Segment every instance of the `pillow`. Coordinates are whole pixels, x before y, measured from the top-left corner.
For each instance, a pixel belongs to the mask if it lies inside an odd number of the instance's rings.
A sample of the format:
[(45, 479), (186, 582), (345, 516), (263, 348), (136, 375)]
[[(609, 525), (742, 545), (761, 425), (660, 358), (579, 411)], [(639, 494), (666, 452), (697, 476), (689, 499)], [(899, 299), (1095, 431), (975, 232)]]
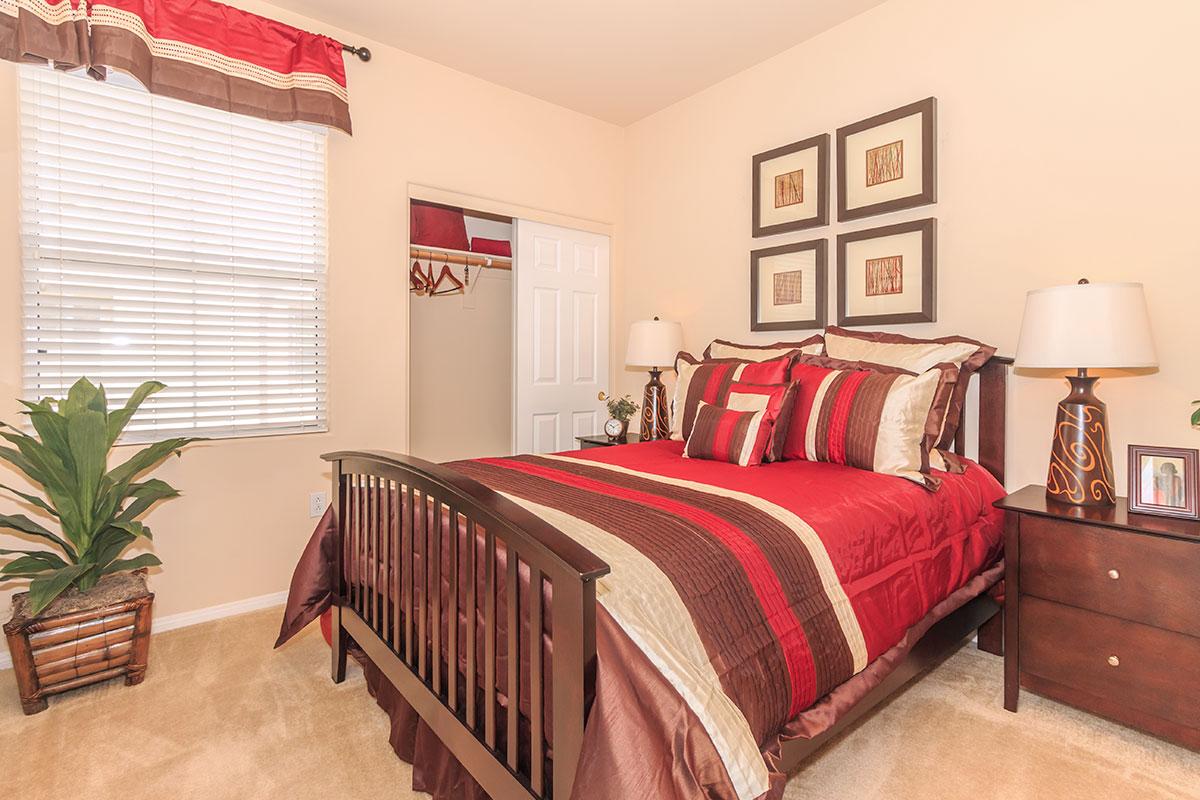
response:
[(803, 364), (793, 368), (791, 376), (801, 382), (783, 452), (784, 458), (831, 462), (904, 478), (935, 490), (940, 482), (929, 476), (929, 444), (931, 437), (927, 432), (930, 410), (942, 380), (956, 377), (958, 368), (950, 364), (940, 365), (919, 375), (908, 374), (902, 371), (885, 372), (866, 369), (839, 369)]
[(920, 339), (892, 333), (852, 331), (830, 325), (825, 332), (826, 354), (834, 358), (856, 361), (862, 361), (902, 368), (914, 373), (922, 373), (938, 364), (949, 363), (958, 368), (957, 382), (951, 394), (950, 403), (934, 446), (943, 449), (950, 449), (961, 421), (971, 374), (983, 366), (996, 352), (996, 348), (963, 336), (950, 336), (933, 339)]
[(772, 425), (768, 410), (752, 411), (736, 411), (701, 401), (696, 413), (694, 423), (685, 445), (683, 457), (724, 461), (742, 466), (756, 466), (762, 463), (772, 429)]
[(475, 237), (470, 239), (470, 247), (472, 252), (477, 253), (508, 257), (512, 256), (511, 242), (507, 240), (499, 240)]
[(410, 242), (415, 245), (443, 248), (465, 251), (469, 248), (464, 217), (462, 210), (413, 202), (410, 206)]
[(824, 340), (820, 333), (798, 342), (779, 342), (767, 345), (741, 344), (719, 339), (713, 340), (704, 351), (704, 359), (735, 358), (751, 361), (762, 361), (780, 357), (798, 349), (803, 354), (821, 354), (824, 350)]
[(787, 383), (764, 385), (738, 382), (731, 386), (725, 407), (735, 411), (757, 411), (766, 410), (773, 421), (771, 433), (763, 460), (768, 462), (781, 460), (786, 435), (793, 412), (794, 402), (798, 387), (796, 383)]
[(676, 356), (676, 380), (670, 438), (676, 441), (685, 441), (690, 433), (696, 410), (701, 401), (714, 405), (725, 405), (730, 385), (738, 381), (760, 384), (784, 383), (795, 351), (790, 351), (786, 356), (760, 363), (737, 359), (718, 359), (699, 361), (684, 351)]

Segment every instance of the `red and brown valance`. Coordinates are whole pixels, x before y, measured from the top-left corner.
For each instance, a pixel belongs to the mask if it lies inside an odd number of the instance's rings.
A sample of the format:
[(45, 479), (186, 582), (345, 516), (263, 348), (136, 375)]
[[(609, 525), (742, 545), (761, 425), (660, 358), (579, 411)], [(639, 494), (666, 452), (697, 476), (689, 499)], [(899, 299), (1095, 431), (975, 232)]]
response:
[(50, 61), (63, 68), (89, 67), (98, 78), (106, 67), (131, 74), (151, 92), (225, 110), (273, 120), (314, 122), (351, 132), (347, 85), (340, 42), (209, 0), (95, 0), (89, 6), (86, 0), (0, 0), (0, 58), (17, 61)]

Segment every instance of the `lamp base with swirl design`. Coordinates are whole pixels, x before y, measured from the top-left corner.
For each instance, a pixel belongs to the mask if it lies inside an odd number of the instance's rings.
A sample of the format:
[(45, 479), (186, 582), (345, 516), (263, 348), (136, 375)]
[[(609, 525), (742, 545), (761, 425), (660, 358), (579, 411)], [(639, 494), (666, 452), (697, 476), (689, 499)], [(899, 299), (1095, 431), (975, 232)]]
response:
[(645, 387), (642, 408), (640, 438), (642, 442), (668, 438), (670, 431), (668, 415), (668, 408), (665, 388), (660, 379), (661, 372), (657, 369), (651, 369), (650, 374), (651, 378)]
[(1076, 376), (1068, 376), (1072, 389), (1070, 395), (1059, 402), (1047, 481), (1047, 497), (1058, 502), (1084, 506), (1112, 506), (1115, 502), (1115, 483), (1105, 404), (1095, 396), (1093, 389), (1096, 378), (1087, 376), (1084, 369)]

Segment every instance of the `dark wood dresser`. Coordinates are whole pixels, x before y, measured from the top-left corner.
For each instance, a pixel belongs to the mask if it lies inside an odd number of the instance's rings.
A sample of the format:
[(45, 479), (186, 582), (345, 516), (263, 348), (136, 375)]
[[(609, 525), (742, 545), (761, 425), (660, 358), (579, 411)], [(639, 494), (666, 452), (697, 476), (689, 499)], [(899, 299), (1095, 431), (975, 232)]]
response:
[(1006, 511), (1005, 708), (1016, 712), (1021, 687), (1200, 751), (1200, 522), (1128, 513), (1125, 497), (1108, 508), (1075, 507), (1048, 501), (1043, 486), (1029, 486), (995, 503)]

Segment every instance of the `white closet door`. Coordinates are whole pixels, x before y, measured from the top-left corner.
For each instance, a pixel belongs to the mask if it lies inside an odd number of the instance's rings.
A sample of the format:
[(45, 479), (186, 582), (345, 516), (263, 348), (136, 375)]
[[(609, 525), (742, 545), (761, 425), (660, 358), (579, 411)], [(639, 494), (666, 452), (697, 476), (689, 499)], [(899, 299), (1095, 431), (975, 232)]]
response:
[(576, 449), (575, 436), (600, 433), (606, 415), (597, 393), (608, 388), (609, 359), (610, 243), (606, 236), (517, 219), (514, 273), (516, 288), (515, 343), (516, 349), (514, 451), (518, 453), (545, 453)]

